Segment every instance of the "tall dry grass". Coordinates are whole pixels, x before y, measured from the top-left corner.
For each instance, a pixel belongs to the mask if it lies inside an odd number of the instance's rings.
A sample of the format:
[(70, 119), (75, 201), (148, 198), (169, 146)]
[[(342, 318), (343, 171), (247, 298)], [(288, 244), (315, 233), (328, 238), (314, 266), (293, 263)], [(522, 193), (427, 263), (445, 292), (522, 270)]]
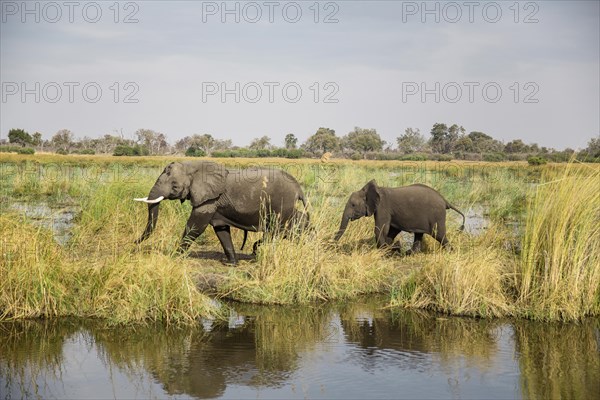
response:
[(518, 297), (518, 304), (524, 314), (529, 317), (549, 320), (560, 319), (578, 319), (586, 315), (593, 314), (597, 315), (600, 311), (600, 169), (596, 167), (580, 168), (573, 164), (570, 164), (560, 172), (545, 172), (542, 178), (543, 183), (538, 185), (528, 204), (523, 240), (523, 249), (517, 283)]
[(117, 252), (112, 256), (101, 254), (73, 257), (67, 250), (56, 243), (48, 230), (31, 226), (19, 216), (12, 214), (1, 214), (0, 219), (2, 253), (0, 259), (0, 320), (42, 317), (46, 318), (66, 316), (102, 318), (114, 323), (157, 321), (176, 324), (183, 323), (196, 323), (199, 318), (218, 314), (210, 299), (198, 291), (196, 284), (195, 271), (167, 255), (156, 253), (143, 253)]
[(455, 234), (451, 236), (452, 251), (443, 250), (435, 243), (429, 242), (433, 248), (431, 252), (415, 255), (410, 262), (413, 264), (413, 272), (397, 287), (392, 290), (391, 306), (397, 306), (427, 309), (448, 314), (478, 317), (500, 317), (515, 314), (510, 289), (514, 274), (515, 257), (498, 243), (507, 232), (496, 226), (492, 226), (479, 237), (472, 237), (466, 234)]

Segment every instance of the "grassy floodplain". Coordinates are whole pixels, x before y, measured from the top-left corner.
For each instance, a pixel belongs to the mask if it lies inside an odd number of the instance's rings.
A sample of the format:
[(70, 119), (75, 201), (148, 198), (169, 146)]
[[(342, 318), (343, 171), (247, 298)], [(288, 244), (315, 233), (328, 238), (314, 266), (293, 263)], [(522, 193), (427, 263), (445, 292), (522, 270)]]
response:
[[(46, 154), (26, 155), (0, 154), (0, 223), (2, 254), (0, 261), (0, 320), (34, 317), (72, 316), (105, 318), (116, 323), (155, 320), (182, 324), (220, 313), (208, 295), (246, 302), (269, 304), (299, 304), (325, 300), (348, 300), (367, 293), (387, 293), (390, 306), (426, 308), (451, 314), (484, 317), (515, 316), (546, 320), (575, 320), (600, 313), (600, 166), (576, 163), (531, 167), (524, 163), (357, 161), (342, 160), (214, 159), (232, 168), (259, 165), (285, 169), (299, 180), (307, 196), (314, 231), (302, 233), (291, 240), (278, 238), (261, 246), (257, 259), (250, 256), (251, 246), (247, 246), (237, 269), (221, 265), (222, 249), (210, 227), (185, 256), (174, 253), (191, 208), (188, 203), (162, 202), (156, 232), (138, 247), (133, 243), (143, 230), (147, 216), (146, 207), (131, 199), (145, 196), (167, 163), (190, 158), (161, 157), (63, 156)], [(488, 228), (477, 234), (457, 231), (461, 218), (449, 209), (448, 235), (454, 250), (442, 251), (432, 239), (426, 241), (425, 253), (409, 257), (391, 256), (375, 248), (372, 217), (352, 222), (339, 243), (332, 242), (348, 195), (375, 177), (380, 186), (400, 186), (418, 182), (433, 186), (462, 211), (474, 210), (488, 219)], [(10, 206), (12, 202), (40, 202), (75, 205), (79, 208), (68, 244), (59, 245), (48, 229), (33, 224)], [(234, 243), (240, 247), (243, 232), (233, 229)], [(260, 233), (249, 233), (249, 243), (262, 237)], [(412, 240), (409, 235), (396, 240)]]

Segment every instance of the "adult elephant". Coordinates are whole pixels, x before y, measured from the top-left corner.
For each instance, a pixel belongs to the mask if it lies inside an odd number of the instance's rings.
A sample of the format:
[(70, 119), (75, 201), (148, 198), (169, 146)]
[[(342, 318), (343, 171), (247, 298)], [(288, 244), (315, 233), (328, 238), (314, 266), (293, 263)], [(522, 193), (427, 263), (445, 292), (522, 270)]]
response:
[(388, 246), (392, 244), (395, 237), (402, 231), (414, 233), (414, 241), (411, 252), (420, 252), (423, 234), (430, 234), (445, 247), (449, 243), (446, 237), (446, 209), (452, 209), (462, 215), (463, 223), (460, 229), (464, 229), (465, 216), (462, 212), (446, 201), (442, 195), (432, 188), (422, 184), (415, 184), (403, 187), (393, 188), (382, 187), (378, 186), (375, 180), (371, 180), (359, 191), (352, 193), (345, 207), (339, 230), (335, 236), (335, 241), (339, 240), (346, 230), (349, 221), (372, 215), (375, 217), (375, 235), (378, 247)]
[(173, 162), (166, 167), (150, 191), (148, 197), (134, 200), (148, 202), (148, 219), (145, 231), (135, 243), (139, 243), (148, 238), (153, 231), (157, 221), (160, 202), (164, 200), (190, 200), (192, 208), (180, 245), (180, 250), (185, 251), (198, 236), (204, 232), (208, 225), (212, 226), (222, 246), (229, 264), (238, 264), (230, 233), (231, 226), (248, 231), (273, 231), (278, 227), (286, 229), (295, 221), (302, 220), (307, 223), (308, 215), (294, 207), (299, 199), (306, 207), (303, 191), (296, 179), (284, 171), (272, 168), (251, 168), (239, 170), (230, 170), (217, 163), (205, 161), (190, 161), (188, 162)]

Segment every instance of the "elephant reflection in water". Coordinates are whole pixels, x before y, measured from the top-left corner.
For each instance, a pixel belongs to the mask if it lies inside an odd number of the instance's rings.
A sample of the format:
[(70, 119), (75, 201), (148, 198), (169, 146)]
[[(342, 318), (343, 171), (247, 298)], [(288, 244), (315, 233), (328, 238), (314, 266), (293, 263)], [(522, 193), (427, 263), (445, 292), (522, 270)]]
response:
[(115, 331), (97, 334), (97, 339), (112, 361), (125, 368), (130, 368), (134, 365), (142, 365), (163, 387), (167, 394), (185, 394), (200, 398), (212, 398), (222, 396), (229, 385), (238, 385), (254, 387), (281, 387), (298, 367), (299, 353), (309, 350), (328, 335), (327, 330), (331, 314), (305, 308), (301, 310), (236, 305), (236, 309), (246, 317), (240, 319), (244, 322), (239, 326), (232, 328), (225, 322), (213, 322), (209, 333), (201, 329), (172, 330), (160, 327), (155, 330), (124, 330), (117, 334), (121, 339), (115, 338)]
[[(497, 350), (497, 345), (494, 330), (499, 324), (488, 320), (480, 320), (457, 318), (436, 318), (427, 313), (408, 310), (389, 311), (363, 304), (353, 304), (340, 310), (341, 323), (346, 340), (361, 349), (360, 355), (363, 366), (370, 370), (379, 356), (389, 357), (389, 350), (398, 351), (397, 366), (404, 369), (420, 368), (433, 353), (443, 366), (455, 362), (457, 354), (465, 356), (483, 368), (491, 366), (491, 360)], [(385, 362), (391, 362), (388, 357)]]
[[(448, 367), (466, 357), (466, 361), (481, 368), (493, 368), (494, 356), (499, 350), (497, 334), (500, 325), (514, 331), (515, 354), (519, 355), (518, 359), (521, 384), (521, 395), (525, 398), (597, 398), (600, 379), (600, 333), (600, 319), (587, 319), (578, 324), (566, 323), (545, 323), (522, 320), (517, 320), (510, 323), (497, 321), (455, 317), (441, 317), (427, 313), (408, 310), (389, 311), (377, 310), (372, 307), (354, 304), (340, 310), (341, 323), (347, 341), (361, 349), (359, 362), (367, 370), (372, 369), (379, 354), (386, 350), (392, 350), (408, 357), (397, 357), (398, 368), (423, 368), (426, 354), (437, 356), (442, 367)], [(386, 364), (392, 362), (387, 352)]]

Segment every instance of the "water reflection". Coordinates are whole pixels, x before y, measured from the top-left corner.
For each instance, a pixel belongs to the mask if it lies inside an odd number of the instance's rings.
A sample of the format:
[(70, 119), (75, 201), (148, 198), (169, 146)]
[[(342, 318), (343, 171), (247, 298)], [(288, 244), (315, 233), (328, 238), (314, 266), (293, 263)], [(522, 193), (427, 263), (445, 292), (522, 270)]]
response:
[[(353, 304), (340, 309), (340, 317), (347, 342), (355, 344), (362, 351), (358, 352), (358, 359), (364, 358), (370, 362), (379, 354), (394, 350), (411, 358), (413, 362), (431, 359), (442, 367), (454, 361), (460, 355), (469, 363), (473, 363), (482, 368), (488, 367), (496, 354), (498, 337), (502, 324), (498, 321), (467, 318), (433, 316), (426, 312), (403, 310), (392, 311), (375, 308), (375, 304)], [(415, 366), (403, 361), (402, 365), (409, 368)]]
[(87, 397), (163, 397), (167, 396), (201, 398), (231, 397), (390, 398), (474, 397), (497, 398), (515, 397), (544, 398), (564, 397), (587, 398), (597, 395), (600, 376), (598, 345), (600, 322), (591, 320), (575, 325), (496, 321), (441, 317), (419, 312), (383, 310), (377, 299), (335, 306), (293, 308), (234, 305), (230, 321), (213, 322), (186, 329), (174, 329), (161, 326), (114, 328), (95, 321), (25, 322), (0, 324), (0, 388), (3, 398), (17, 397), (66, 398)]
[(525, 322), (515, 326), (515, 339), (521, 373), (521, 389), (524, 397), (531, 398), (597, 398), (600, 392), (600, 320), (586, 320), (581, 325), (571, 324), (546, 324), (541, 329), (540, 324)]
[(8, 210), (17, 212), (25, 216), (32, 221), (35, 226), (39, 226), (51, 230), (53, 236), (57, 243), (64, 245), (68, 242), (72, 235), (71, 230), (73, 227), (75, 217), (80, 210), (80, 207), (70, 204), (52, 204), (44, 202), (12, 202), (8, 208)]

